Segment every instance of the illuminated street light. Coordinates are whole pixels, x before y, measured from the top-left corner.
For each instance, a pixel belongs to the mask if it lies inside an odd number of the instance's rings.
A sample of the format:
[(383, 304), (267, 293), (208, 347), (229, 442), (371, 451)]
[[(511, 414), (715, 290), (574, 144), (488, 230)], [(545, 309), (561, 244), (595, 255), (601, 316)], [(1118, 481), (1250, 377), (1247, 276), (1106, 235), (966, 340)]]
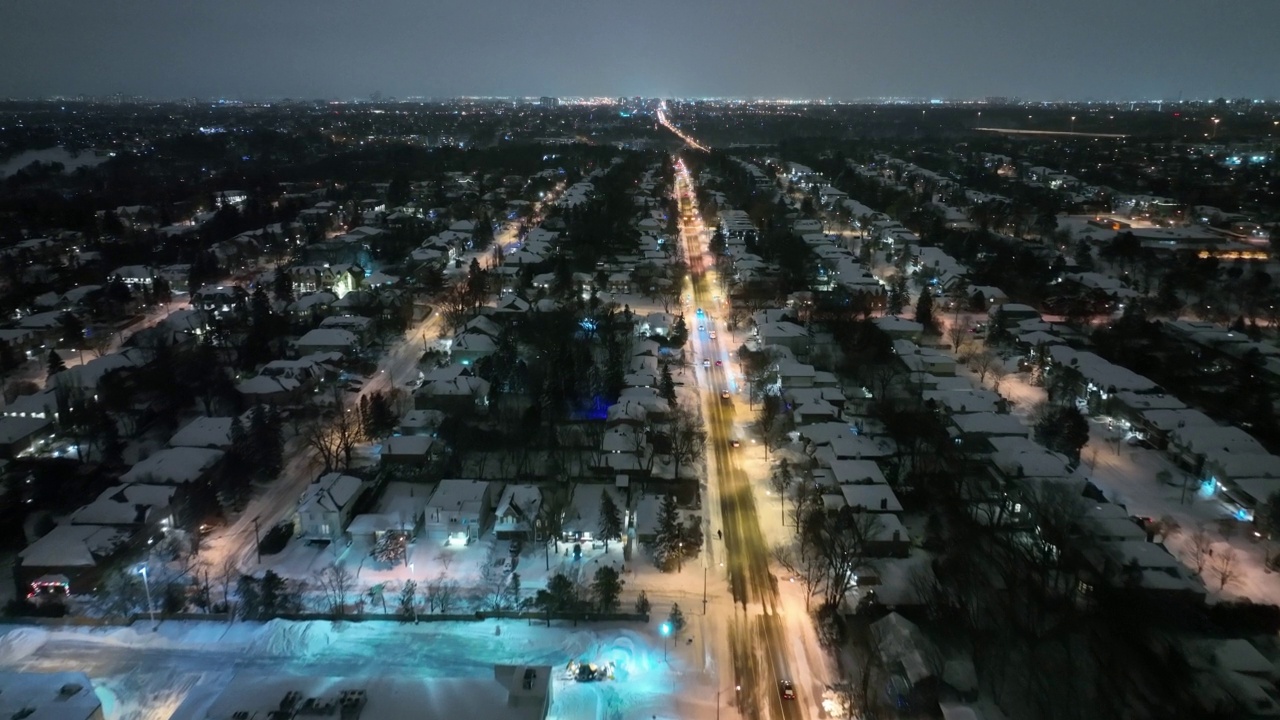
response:
[(149, 580), (146, 563), (139, 567), (138, 572), (142, 577), (144, 581), (144, 587), (147, 603), (149, 616), (153, 626), (153, 631), (155, 628), (155, 614), (149, 586)]

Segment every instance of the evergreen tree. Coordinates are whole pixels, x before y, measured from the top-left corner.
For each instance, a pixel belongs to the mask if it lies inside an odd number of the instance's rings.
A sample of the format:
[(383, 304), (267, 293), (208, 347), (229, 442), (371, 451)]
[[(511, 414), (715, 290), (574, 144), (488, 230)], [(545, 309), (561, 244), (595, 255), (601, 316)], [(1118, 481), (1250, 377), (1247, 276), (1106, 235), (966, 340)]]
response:
[(934, 327), (935, 320), (933, 316), (933, 298), (928, 285), (921, 292), (917, 301), (915, 311), (915, 321), (924, 326), (926, 332), (931, 331)]
[(889, 290), (886, 301), (886, 308), (889, 315), (896, 315), (900, 314), (907, 303), (909, 297), (907, 285), (907, 280), (905, 276), (901, 274), (896, 277)]
[(240, 600), (239, 612), (242, 618), (249, 619), (258, 619), (262, 613), (262, 598), (258, 580), (251, 575), (241, 575), (237, 582), (237, 594)]
[(621, 538), (622, 530), (622, 519), (620, 510), (608, 490), (602, 487), (601, 494), (601, 500), (598, 533), (605, 545), (605, 552), (608, 553), (608, 544), (610, 540), (617, 540)]
[(288, 268), (282, 267), (277, 269), (272, 284), (273, 294), (276, 301), (286, 304), (293, 302), (294, 297), (293, 290), (293, 283)]
[(1089, 430), (1088, 421), (1074, 405), (1051, 405), (1041, 411), (1034, 425), (1034, 433), (1037, 441), (1049, 449), (1063, 454), (1074, 464), (1079, 462), (1081, 450), (1089, 439)]
[(673, 495), (665, 495), (660, 503), (658, 523), (653, 544), (653, 552), (656, 565), (664, 571), (670, 571), (680, 560), (680, 544), (683, 532), (675, 499)]
[(62, 341), (67, 347), (76, 348), (80, 347), (84, 339), (85, 329), (83, 322), (75, 315), (69, 311), (63, 313), (59, 316), (58, 321), (62, 331)]
[(676, 403), (676, 394), (674, 382), (668, 365), (663, 365), (659, 382), (659, 392), (660, 396), (674, 406)]
[(285, 610), (287, 603), (287, 589), (284, 579), (270, 569), (264, 573), (259, 585), (261, 601), (261, 611), (264, 616), (271, 617), (279, 614)]
[(66, 365), (55, 350), (51, 349), (47, 357), (47, 372), (50, 377), (59, 372), (66, 370)]
[(637, 597), (635, 603), (635, 610), (637, 614), (648, 614), (651, 608), (651, 604), (646, 593), (642, 590)]
[(686, 627), (687, 623), (683, 613), (680, 609), (678, 603), (673, 603), (670, 613), (667, 620), (671, 628), (671, 633), (674, 635), (679, 633)]
[(619, 604), (619, 597), (625, 583), (621, 578), (617, 569), (609, 565), (603, 565), (596, 572), (591, 587), (597, 610), (603, 613), (611, 613), (617, 611)]

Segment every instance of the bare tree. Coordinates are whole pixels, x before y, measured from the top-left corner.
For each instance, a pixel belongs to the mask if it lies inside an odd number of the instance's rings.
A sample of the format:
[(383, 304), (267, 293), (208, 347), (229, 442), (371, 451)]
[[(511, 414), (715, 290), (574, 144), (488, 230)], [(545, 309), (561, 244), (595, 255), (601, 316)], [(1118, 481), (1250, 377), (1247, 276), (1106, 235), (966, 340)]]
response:
[(992, 373), (997, 366), (1001, 365), (1001, 361), (998, 355), (989, 350), (984, 350), (970, 357), (969, 366), (974, 372), (978, 373), (980, 382), (984, 382), (988, 375)]
[(1238, 560), (1238, 554), (1234, 547), (1229, 547), (1224, 551), (1217, 554), (1213, 561), (1211, 572), (1218, 582), (1218, 589), (1220, 593), (1226, 586), (1235, 584), (1241, 573)]
[(673, 462), (675, 478), (679, 480), (679, 472), (682, 464), (694, 462), (701, 457), (705, 449), (707, 434), (701, 418), (694, 410), (683, 406), (674, 409), (669, 427), (670, 439), (670, 454)]
[(433, 583), (432, 594), (436, 603), (440, 609), (440, 613), (447, 613), (451, 605), (457, 596), (458, 590), (458, 585), (456, 581), (449, 578), (442, 573)]
[(804, 553), (794, 544), (786, 545), (778, 544), (772, 550), (772, 556), (775, 561), (794, 576), (800, 578), (805, 590), (806, 611), (809, 609), (811, 600), (818, 592), (823, 580), (825, 568), (823, 563), (816, 553)]
[(316, 582), (324, 593), (326, 605), (331, 614), (339, 616), (345, 615), (348, 597), (354, 585), (354, 579), (347, 567), (334, 563), (316, 573)]
[(1197, 574), (1202, 574), (1213, 551), (1213, 539), (1202, 525), (1189, 537), (1190, 548), (1192, 552), (1192, 560)]
[(231, 592), (240, 575), (237, 563), (233, 557), (228, 556), (224, 558), (222, 562), (216, 569), (215, 579), (220, 589), (222, 598), (230, 618), (235, 618)]
[(441, 566), (444, 573), (447, 573), (454, 558), (452, 553), (446, 551), (442, 551), (436, 556), (436, 560)]
[(879, 515), (846, 507), (832, 513), (818, 507), (813, 509), (803, 531), (802, 541), (806, 547), (806, 553), (815, 553), (821, 566), (824, 603), (828, 605), (838, 605), (853, 586), (857, 574), (868, 567), (871, 545), (878, 537), (883, 526)]
[(327, 422), (322, 419), (313, 422), (307, 429), (304, 435), (305, 444), (316, 452), (323, 464), (324, 472), (343, 472), (350, 466), (355, 448), (363, 434), (359, 413), (342, 399), (339, 389), (335, 388), (334, 393), (335, 416)]

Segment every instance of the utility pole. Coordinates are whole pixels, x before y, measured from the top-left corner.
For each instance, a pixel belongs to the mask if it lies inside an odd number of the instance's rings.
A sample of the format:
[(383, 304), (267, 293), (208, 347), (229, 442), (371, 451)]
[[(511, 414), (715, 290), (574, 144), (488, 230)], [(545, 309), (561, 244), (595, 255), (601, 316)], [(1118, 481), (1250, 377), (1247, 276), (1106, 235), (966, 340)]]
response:
[(253, 520), (255, 535), (255, 550), (257, 558), (257, 563), (261, 565), (260, 537), (259, 520), (259, 516), (255, 516)]

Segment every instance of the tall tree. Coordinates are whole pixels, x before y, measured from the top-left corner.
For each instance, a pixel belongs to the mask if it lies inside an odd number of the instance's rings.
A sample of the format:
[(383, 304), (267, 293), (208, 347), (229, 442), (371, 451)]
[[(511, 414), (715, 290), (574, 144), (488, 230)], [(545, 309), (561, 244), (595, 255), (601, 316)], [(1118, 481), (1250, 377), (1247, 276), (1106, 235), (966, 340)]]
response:
[(621, 512), (608, 488), (602, 488), (598, 531), (600, 537), (604, 542), (604, 549), (607, 554), (609, 540), (620, 540), (622, 533), (622, 519)]
[(925, 286), (921, 291), (915, 307), (915, 321), (923, 325), (926, 332), (932, 332), (935, 326), (935, 319), (933, 315), (933, 297), (929, 287)]
[(610, 565), (604, 565), (597, 570), (594, 576), (591, 587), (597, 610), (603, 613), (617, 612), (620, 594), (625, 583), (621, 578), (617, 569)]
[(48, 354), (47, 359), (47, 373), (49, 377), (66, 370), (66, 365), (55, 349), (51, 349)]

